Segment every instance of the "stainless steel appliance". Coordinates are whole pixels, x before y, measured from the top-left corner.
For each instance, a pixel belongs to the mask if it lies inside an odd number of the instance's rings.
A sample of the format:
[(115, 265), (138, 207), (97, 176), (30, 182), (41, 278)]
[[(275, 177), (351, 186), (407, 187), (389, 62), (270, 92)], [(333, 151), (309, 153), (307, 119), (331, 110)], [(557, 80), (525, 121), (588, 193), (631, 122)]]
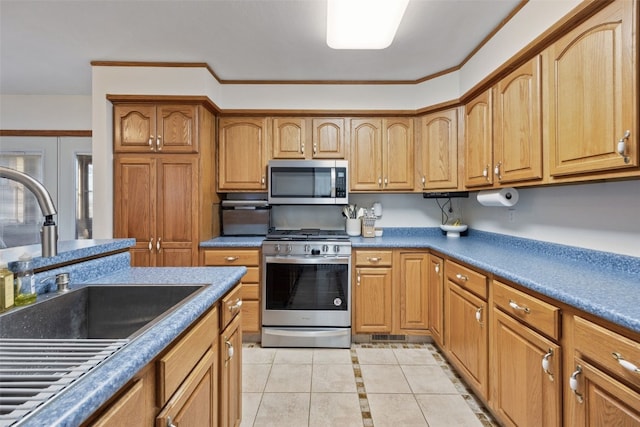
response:
[(268, 167), (269, 184), (268, 193), (268, 203), (273, 204), (294, 204), (298, 205), (311, 204), (348, 204), (348, 161), (344, 160), (271, 160)]
[(344, 230), (276, 230), (269, 234), (262, 245), (263, 262), (262, 295), (262, 347), (326, 347), (349, 348), (351, 344), (351, 243)]
[(270, 224), (270, 207), (266, 200), (223, 200), (222, 203), (222, 234), (226, 236), (234, 236), (267, 235)]

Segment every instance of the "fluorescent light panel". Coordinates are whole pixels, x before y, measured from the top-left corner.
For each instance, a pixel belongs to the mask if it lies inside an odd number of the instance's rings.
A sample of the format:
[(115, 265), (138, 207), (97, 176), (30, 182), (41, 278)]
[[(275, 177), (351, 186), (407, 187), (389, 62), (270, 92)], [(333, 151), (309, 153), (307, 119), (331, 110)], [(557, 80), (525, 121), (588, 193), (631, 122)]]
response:
[(409, 1), (410, 0), (328, 0), (327, 19), (327, 45), (334, 49), (384, 49), (392, 43)]

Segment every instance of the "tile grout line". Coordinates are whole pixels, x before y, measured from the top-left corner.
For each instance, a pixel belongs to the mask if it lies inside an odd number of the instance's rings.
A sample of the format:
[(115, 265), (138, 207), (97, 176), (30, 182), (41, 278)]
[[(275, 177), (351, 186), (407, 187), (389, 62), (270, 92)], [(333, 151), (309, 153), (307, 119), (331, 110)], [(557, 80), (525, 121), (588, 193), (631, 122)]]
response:
[(350, 350), (351, 354), (352, 368), (353, 368), (356, 385), (363, 424), (364, 427), (374, 427), (367, 395), (363, 380), (358, 357), (357, 355), (356, 348), (352, 346)]

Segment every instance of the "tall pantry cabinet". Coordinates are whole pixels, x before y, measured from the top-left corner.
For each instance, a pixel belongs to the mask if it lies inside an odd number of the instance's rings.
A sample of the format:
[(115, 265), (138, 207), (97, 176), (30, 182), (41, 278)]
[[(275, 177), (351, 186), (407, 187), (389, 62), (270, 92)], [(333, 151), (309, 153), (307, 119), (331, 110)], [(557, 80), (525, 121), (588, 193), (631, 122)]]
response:
[(215, 220), (213, 214), (214, 204), (218, 202), (215, 186), (215, 116), (201, 103), (186, 100), (172, 99), (170, 103), (156, 102), (151, 98), (134, 102), (116, 97), (109, 98), (114, 105), (114, 238), (136, 238), (135, 246), (131, 250), (131, 266), (198, 266), (198, 243), (214, 236)]

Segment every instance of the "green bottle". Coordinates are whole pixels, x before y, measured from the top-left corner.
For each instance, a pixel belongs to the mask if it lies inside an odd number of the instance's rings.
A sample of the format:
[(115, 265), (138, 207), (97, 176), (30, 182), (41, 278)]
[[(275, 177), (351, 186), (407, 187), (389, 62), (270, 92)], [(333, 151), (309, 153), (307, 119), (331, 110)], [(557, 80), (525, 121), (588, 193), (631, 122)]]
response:
[(15, 272), (15, 306), (22, 306), (34, 303), (37, 297), (35, 286), (35, 279), (33, 269), (31, 256), (27, 254), (23, 254), (16, 263)]

